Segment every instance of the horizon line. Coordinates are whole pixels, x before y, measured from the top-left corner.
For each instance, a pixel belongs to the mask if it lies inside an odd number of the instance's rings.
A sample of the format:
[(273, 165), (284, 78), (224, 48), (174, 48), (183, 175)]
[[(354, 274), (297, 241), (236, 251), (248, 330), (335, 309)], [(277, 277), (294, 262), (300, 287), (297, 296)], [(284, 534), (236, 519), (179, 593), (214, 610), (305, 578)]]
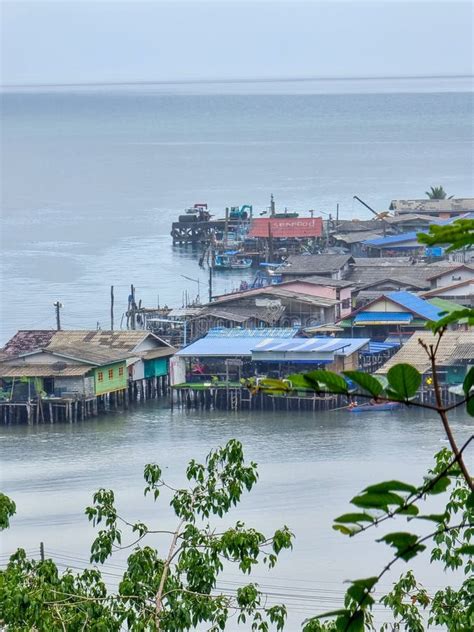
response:
[(59, 83), (18, 83), (0, 84), (0, 89), (27, 88), (108, 87), (144, 86), (163, 85), (195, 85), (210, 84), (218, 85), (222, 84), (265, 83), (317, 82), (330, 81), (365, 81), (434, 79), (474, 79), (474, 74), (443, 74), (439, 75), (391, 75), (383, 76), (377, 75), (347, 76), (313, 76), (291, 77), (276, 77), (232, 78), (228, 79), (220, 78), (206, 78), (166, 80), (106, 81), (94, 81)]

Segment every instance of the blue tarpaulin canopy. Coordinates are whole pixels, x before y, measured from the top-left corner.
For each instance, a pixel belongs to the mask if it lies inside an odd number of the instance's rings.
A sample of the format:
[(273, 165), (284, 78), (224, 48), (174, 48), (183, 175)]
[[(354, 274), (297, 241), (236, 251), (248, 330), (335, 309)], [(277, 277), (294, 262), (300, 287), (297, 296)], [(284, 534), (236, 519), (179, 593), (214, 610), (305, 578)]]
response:
[(409, 313), (395, 312), (361, 312), (354, 317), (354, 324), (357, 325), (361, 324), (365, 325), (376, 324), (408, 324), (412, 322), (413, 318), (413, 314)]
[(365, 355), (369, 355), (376, 354), (395, 348), (400, 346), (400, 342), (375, 342), (371, 341), (367, 348), (363, 349), (362, 352)]
[(309, 339), (301, 338), (295, 338), (290, 340), (280, 341), (271, 340), (262, 342), (254, 347), (252, 351), (252, 360), (259, 361), (315, 363), (330, 363), (334, 361), (334, 356), (348, 356), (369, 344), (369, 338), (326, 338), (313, 338)]

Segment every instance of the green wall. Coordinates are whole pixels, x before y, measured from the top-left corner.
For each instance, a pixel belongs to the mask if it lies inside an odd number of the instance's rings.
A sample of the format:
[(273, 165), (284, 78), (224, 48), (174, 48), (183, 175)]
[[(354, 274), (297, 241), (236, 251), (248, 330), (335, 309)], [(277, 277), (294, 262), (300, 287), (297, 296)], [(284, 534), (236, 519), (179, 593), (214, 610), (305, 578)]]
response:
[[(127, 387), (128, 373), (125, 362), (118, 363), (115, 363), (95, 368), (94, 371), (95, 395), (99, 395), (124, 389)], [(113, 372), (112, 378), (109, 375), (109, 370)], [(122, 369), (122, 375), (120, 375), (120, 369)], [(100, 380), (100, 374), (102, 374), (102, 380)]]
[(168, 358), (157, 358), (155, 359), (145, 361), (145, 378), (156, 377), (163, 376), (168, 374)]
[(460, 384), (463, 382), (466, 372), (466, 366), (451, 366), (447, 367), (446, 376), (446, 384)]

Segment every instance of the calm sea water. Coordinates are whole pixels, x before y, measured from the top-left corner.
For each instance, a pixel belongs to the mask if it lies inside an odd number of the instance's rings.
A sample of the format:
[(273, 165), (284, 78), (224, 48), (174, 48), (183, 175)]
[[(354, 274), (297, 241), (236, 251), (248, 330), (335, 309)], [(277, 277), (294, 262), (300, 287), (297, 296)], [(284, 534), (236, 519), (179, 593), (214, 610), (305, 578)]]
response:
[[(109, 286), (116, 286), (116, 323), (125, 307), (131, 281), (145, 304), (181, 304), (184, 289), (194, 296), (198, 285), (182, 278), (183, 274), (206, 282), (192, 251), (172, 248), (169, 232), (171, 223), (186, 205), (206, 200), (219, 215), (225, 206), (252, 202), (258, 210), (267, 206), (272, 192), (280, 208), (333, 212), (339, 202), (342, 217), (364, 217), (366, 212), (351, 201), (355, 193), (379, 210), (387, 208), (391, 198), (420, 197), (431, 184), (442, 184), (451, 195), (473, 196), (473, 94), (468, 92), (436, 92), (432, 83), (413, 93), (398, 93), (379, 82), (380, 94), (360, 83), (349, 86), (351, 94), (320, 94), (343, 89), (332, 84), (307, 94), (243, 94), (191, 94), (191, 88), (95, 90), (8, 93), (2, 94), (2, 311), (0, 344), (20, 328), (54, 326), (53, 301), (62, 300), (65, 327), (107, 327)], [(286, 522), (296, 534), (295, 547), (269, 576), (259, 568), (256, 577), (273, 602), (286, 602), (290, 608), (289, 631), (296, 630), (304, 617), (339, 606), (344, 588), (340, 580), (375, 572), (387, 558), (387, 551), (367, 536), (364, 549), (331, 530), (331, 519), (347, 509), (350, 498), (369, 482), (397, 477), (417, 482), (430, 464), (432, 453), (446, 444), (438, 421), (429, 415), (403, 412), (354, 416), (342, 411), (317, 415), (184, 413), (153, 403), (125, 413), (81, 424), (29, 427), (0, 427), (1, 488), (13, 496), (19, 508), (12, 529), (2, 534), (0, 562), (18, 545), (37, 553), (40, 540), (61, 565), (83, 567), (93, 533), (82, 512), (99, 486), (115, 488), (121, 510), (129, 517), (172, 526), (171, 516), (165, 506), (156, 508), (143, 501), (141, 475), (145, 463), (153, 460), (165, 466), (166, 479), (180, 483), (186, 462), (235, 436), (243, 441), (248, 457), (259, 462), (260, 482), (230, 519), (242, 519), (266, 532)], [(423, 561), (418, 569), (432, 589), (445, 580)], [(115, 586), (123, 560), (119, 555), (107, 569), (108, 584)], [(244, 276), (240, 273), (217, 279), (217, 290), (231, 289)], [(453, 422), (461, 440), (469, 434), (470, 422), (460, 413)], [(219, 586), (232, 591), (240, 579), (234, 571), (227, 573)]]
[[(378, 210), (386, 209), (393, 198), (423, 197), (428, 186), (442, 184), (451, 195), (474, 196), (473, 126), (474, 96), (472, 92), (432, 92), (447, 85), (430, 80), (407, 86), (402, 82), (325, 82), (313, 91), (350, 90), (350, 94), (281, 94), (281, 85), (268, 94), (205, 94), (206, 86), (188, 86), (9, 93), (2, 94), (2, 292), (3, 316), (0, 326), (0, 343), (20, 328), (47, 328), (54, 325), (53, 301), (63, 301), (63, 323), (68, 327), (109, 326), (109, 286), (116, 287), (116, 324), (125, 310), (130, 282), (137, 286), (137, 295), (146, 305), (169, 304), (181, 306), (185, 289), (194, 298), (198, 284), (181, 278), (181, 274), (202, 280), (201, 295), (206, 296), (206, 273), (199, 270), (193, 252), (172, 248), (169, 232), (172, 222), (187, 205), (207, 201), (220, 217), (225, 206), (252, 203), (257, 210), (267, 207), (272, 192), (279, 208), (334, 213), (338, 202), (342, 218), (367, 217), (367, 211), (351, 198), (357, 194)], [(230, 290), (247, 272), (216, 278), (217, 291)], [(452, 90), (466, 89), (467, 81), (448, 83)], [(285, 88), (312, 91), (305, 82)], [(395, 93), (396, 90), (432, 90), (424, 93)], [(372, 95), (367, 90), (390, 90)], [(224, 89), (207, 86), (207, 92)], [(266, 84), (260, 90), (270, 92)]]
[[(295, 533), (294, 551), (283, 554), (276, 568), (270, 574), (259, 568), (255, 574), (263, 590), (270, 594), (270, 602), (286, 602), (290, 609), (288, 631), (296, 631), (304, 617), (340, 606), (344, 579), (374, 575), (388, 559), (388, 548), (375, 542), (383, 530), (360, 536), (358, 543), (331, 530), (332, 519), (349, 509), (349, 500), (369, 483), (395, 478), (417, 483), (430, 465), (433, 453), (446, 445), (439, 420), (430, 415), (404, 411), (355, 415), (345, 411), (316, 414), (237, 414), (172, 412), (154, 403), (129, 413), (78, 424), (30, 427), (0, 427), (2, 489), (15, 499), (19, 511), (11, 529), (2, 534), (0, 563), (15, 547), (20, 546), (37, 555), (40, 540), (45, 543), (46, 552), (55, 557), (60, 564), (81, 568), (86, 564), (93, 532), (82, 512), (99, 486), (115, 489), (119, 510), (129, 519), (141, 519), (161, 528), (169, 528), (174, 524), (165, 499), (156, 506), (143, 498), (143, 465), (148, 462), (158, 462), (164, 468), (164, 476), (169, 483), (183, 483), (184, 466), (193, 456), (201, 460), (210, 449), (234, 436), (243, 442), (247, 457), (258, 461), (260, 478), (255, 488), (228, 517), (228, 523), (241, 519), (266, 533), (286, 523)], [(422, 558), (413, 566), (431, 590), (447, 579), (436, 567), (428, 569), (427, 558)], [(119, 554), (107, 568), (105, 576), (110, 586), (116, 585), (124, 560)], [(454, 419), (453, 425), (461, 443), (472, 430), (472, 423), (461, 414)], [(226, 573), (218, 586), (232, 591), (241, 577), (235, 569)], [(400, 563), (382, 586), (386, 587), (407, 568)], [(383, 610), (376, 608), (379, 620), (384, 620)]]

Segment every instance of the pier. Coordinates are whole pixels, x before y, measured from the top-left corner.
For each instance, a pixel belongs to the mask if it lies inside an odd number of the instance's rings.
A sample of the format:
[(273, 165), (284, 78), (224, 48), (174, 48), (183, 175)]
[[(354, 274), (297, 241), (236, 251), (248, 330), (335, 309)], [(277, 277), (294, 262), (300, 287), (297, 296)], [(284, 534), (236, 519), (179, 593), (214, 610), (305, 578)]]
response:
[(142, 403), (149, 400), (155, 400), (167, 397), (169, 393), (168, 375), (130, 382), (127, 388), (96, 396), (82, 397), (78, 396), (48, 397), (38, 397), (20, 401), (0, 401), (0, 422), (4, 424), (19, 423), (33, 424), (67, 422), (74, 423), (104, 414), (126, 410), (132, 405)]
[(241, 221), (223, 220), (205, 221), (180, 221), (172, 223), (171, 235), (174, 245), (201, 244), (209, 242), (216, 233), (220, 233), (224, 234), (227, 231), (231, 231), (242, 225)]

